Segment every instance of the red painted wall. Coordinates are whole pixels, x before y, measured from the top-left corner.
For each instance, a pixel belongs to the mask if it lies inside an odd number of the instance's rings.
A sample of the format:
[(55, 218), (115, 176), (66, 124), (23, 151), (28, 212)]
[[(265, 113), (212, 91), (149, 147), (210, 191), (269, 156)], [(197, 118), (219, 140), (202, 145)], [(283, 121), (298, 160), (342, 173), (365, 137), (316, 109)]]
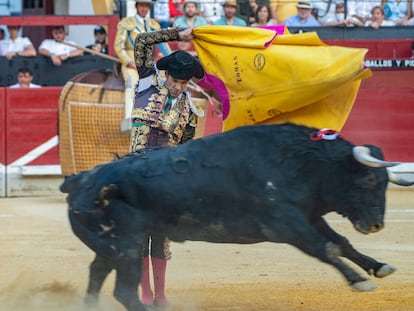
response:
[(354, 106), (349, 118), (344, 127), (342, 133), (344, 137), (357, 144), (370, 143), (381, 147), (387, 160), (396, 161), (414, 162), (414, 70), (377, 70), (373, 72), (373, 77), (363, 80)]
[(373, 40), (324, 40), (324, 42), (330, 45), (336, 45), (348, 47), (361, 48), (367, 48), (368, 50), (366, 55), (366, 59), (402, 59), (411, 57), (411, 45), (414, 39), (395, 39)]
[[(40, 89), (15, 89), (5, 88), (1, 90), (5, 93), (5, 105), (7, 116), (5, 124), (5, 130), (7, 142), (6, 155), (5, 164), (9, 164), (23, 156), (33, 149), (49, 140), (57, 135), (58, 131), (58, 103), (61, 87), (44, 87)], [(59, 164), (58, 148), (56, 147), (29, 164), (35, 165)]]

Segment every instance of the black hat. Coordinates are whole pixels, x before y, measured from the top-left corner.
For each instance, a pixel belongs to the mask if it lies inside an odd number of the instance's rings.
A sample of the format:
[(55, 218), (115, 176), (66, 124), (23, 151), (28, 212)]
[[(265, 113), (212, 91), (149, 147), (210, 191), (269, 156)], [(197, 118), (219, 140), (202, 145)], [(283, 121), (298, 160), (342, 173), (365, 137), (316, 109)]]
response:
[(96, 26), (94, 29), (94, 34), (98, 33), (102, 34), (106, 34), (106, 32), (105, 28), (104, 28), (101, 26)]
[(159, 70), (167, 70), (170, 75), (174, 78), (182, 80), (189, 80), (193, 77), (200, 79), (204, 76), (204, 70), (199, 61), (187, 52), (183, 51), (176, 51), (171, 54), (167, 56), (162, 58), (158, 61), (156, 65)]

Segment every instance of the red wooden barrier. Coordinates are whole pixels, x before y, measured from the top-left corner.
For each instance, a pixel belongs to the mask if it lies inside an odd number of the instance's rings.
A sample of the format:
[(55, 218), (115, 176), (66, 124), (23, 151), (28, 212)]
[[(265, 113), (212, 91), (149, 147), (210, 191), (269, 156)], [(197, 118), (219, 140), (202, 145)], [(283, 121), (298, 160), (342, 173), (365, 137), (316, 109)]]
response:
[(330, 45), (335, 45), (358, 48), (367, 48), (368, 50), (366, 55), (366, 59), (403, 59), (408, 58), (412, 55), (411, 50), (411, 45), (414, 39), (386, 39), (382, 40), (324, 40), (324, 42)]
[[(15, 162), (35, 149), (53, 138), (57, 140), (58, 126), (58, 103), (61, 87), (46, 87), (39, 89), (6, 89), (5, 102), (7, 111), (6, 128), (6, 135), (7, 143), (5, 163), (8, 165)], [(32, 154), (32, 160), (26, 164), (32, 165), (59, 165), (58, 148), (57, 144), (47, 151), (43, 150), (39, 150), (38, 156)]]
[(385, 154), (387, 160), (395, 161), (414, 162), (414, 127), (413, 123), (414, 117), (414, 70), (377, 70), (373, 72), (373, 77), (363, 81), (354, 106), (342, 132), (344, 137), (349, 139), (356, 144), (368, 143), (380, 146)]

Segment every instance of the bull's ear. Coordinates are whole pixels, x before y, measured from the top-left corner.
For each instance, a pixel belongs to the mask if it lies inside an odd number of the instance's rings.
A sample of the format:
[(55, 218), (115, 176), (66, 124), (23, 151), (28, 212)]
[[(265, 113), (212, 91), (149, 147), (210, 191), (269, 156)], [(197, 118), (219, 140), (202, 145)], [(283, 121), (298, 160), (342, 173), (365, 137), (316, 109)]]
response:
[(354, 146), (352, 152), (354, 157), (356, 161), (367, 166), (372, 167), (378, 168), (381, 167), (389, 167), (394, 166), (400, 164), (400, 162), (390, 162), (379, 159), (371, 155), (371, 149), (373, 146), (371, 148), (367, 146)]

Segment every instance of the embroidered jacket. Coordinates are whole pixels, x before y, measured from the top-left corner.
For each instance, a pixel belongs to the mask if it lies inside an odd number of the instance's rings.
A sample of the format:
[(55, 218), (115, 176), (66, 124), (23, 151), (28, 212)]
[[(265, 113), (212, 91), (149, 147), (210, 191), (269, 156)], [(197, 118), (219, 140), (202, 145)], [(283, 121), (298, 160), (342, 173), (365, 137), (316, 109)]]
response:
[(114, 48), (116, 53), (120, 60), (123, 65), (127, 65), (129, 62), (134, 61), (133, 56), (134, 45), (135, 39), (138, 34), (143, 32), (156, 30), (160, 29), (160, 25), (152, 18), (149, 19), (149, 25), (147, 26), (147, 30), (145, 30), (144, 25), (134, 16), (129, 17), (125, 17), (119, 22), (115, 39), (114, 44)]
[(163, 29), (153, 32), (141, 33), (136, 37), (135, 46), (135, 61), (140, 79), (137, 87), (135, 91), (135, 96), (134, 107), (131, 115), (133, 126), (131, 134), (131, 144), (130, 151), (136, 151), (148, 147), (157, 147), (174, 146), (194, 137), (195, 131), (197, 124), (197, 115), (203, 115), (192, 104), (190, 96), (185, 90), (175, 101), (170, 107), (168, 100), (168, 90), (164, 85), (164, 80), (156, 69), (152, 50), (153, 44), (158, 44), (162, 42), (173, 41), (178, 39), (178, 31), (175, 29)]

